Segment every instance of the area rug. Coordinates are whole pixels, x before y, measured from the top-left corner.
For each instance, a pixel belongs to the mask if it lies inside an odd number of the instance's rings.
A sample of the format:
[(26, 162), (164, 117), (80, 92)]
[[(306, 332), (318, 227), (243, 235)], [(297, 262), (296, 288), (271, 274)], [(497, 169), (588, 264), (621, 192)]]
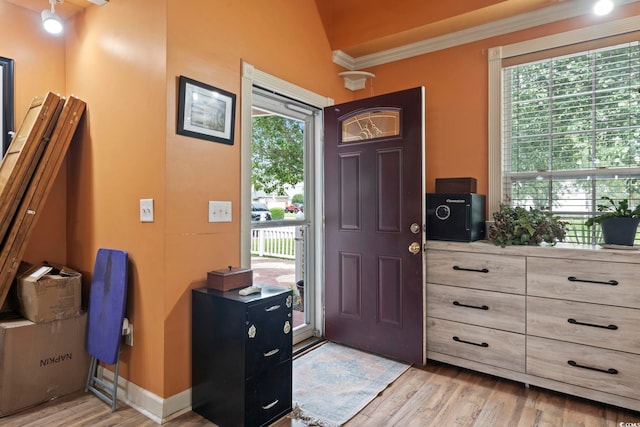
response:
[(333, 343), (328, 342), (293, 360), (293, 408), (292, 417), (300, 420), (310, 426), (333, 427), (340, 426), (353, 417), (390, 384), (409, 368), (409, 365)]

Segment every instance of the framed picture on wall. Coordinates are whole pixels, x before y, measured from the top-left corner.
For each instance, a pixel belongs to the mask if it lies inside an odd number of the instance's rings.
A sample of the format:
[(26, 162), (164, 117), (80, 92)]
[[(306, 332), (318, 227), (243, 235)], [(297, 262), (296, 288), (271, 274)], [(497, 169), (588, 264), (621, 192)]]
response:
[(235, 107), (236, 95), (180, 75), (179, 80), (177, 134), (233, 145), (234, 141)]
[(0, 158), (4, 157), (10, 144), (13, 130), (14, 116), (14, 73), (13, 66), (14, 60), (0, 56), (0, 154)]

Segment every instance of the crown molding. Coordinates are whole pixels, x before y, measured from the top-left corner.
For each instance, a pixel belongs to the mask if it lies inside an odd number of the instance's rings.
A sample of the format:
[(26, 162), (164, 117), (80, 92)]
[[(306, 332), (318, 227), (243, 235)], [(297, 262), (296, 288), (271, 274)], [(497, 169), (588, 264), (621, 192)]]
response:
[[(333, 51), (333, 62), (348, 70), (354, 71), (401, 60), (477, 41), (510, 33), (541, 25), (592, 13), (592, 4), (580, 1), (572, 1), (562, 3), (542, 9), (455, 32), (394, 48), (355, 58), (339, 50)], [(638, 0), (617, 0), (616, 6), (637, 2)]]
[(351, 56), (340, 50), (336, 50), (332, 52), (332, 59), (334, 63), (348, 70), (352, 71), (356, 71), (355, 64), (356, 59)]

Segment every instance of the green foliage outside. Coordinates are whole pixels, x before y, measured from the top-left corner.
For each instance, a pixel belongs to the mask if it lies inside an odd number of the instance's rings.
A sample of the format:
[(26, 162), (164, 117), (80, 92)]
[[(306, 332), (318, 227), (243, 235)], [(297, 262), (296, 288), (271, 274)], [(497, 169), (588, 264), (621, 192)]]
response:
[[(554, 208), (553, 204), (574, 194), (594, 194), (598, 197), (605, 195), (617, 198), (640, 199), (640, 178), (619, 179), (615, 174), (592, 176), (589, 171), (595, 169), (640, 167), (640, 97), (637, 90), (640, 83), (640, 53), (637, 46), (625, 46), (520, 65), (505, 72), (512, 97), (508, 117), (507, 133), (511, 135), (511, 163), (507, 168), (512, 178), (511, 201), (522, 201), (539, 208)], [(564, 174), (561, 178), (544, 175), (546, 171), (570, 171), (574, 176)]]
[(292, 196), (291, 204), (292, 203), (304, 203), (304, 195), (302, 194), (296, 194)]
[(275, 115), (268, 116), (257, 116), (252, 119), (252, 183), (255, 190), (264, 192), (268, 194), (285, 195), (288, 189), (303, 181), (304, 177), (303, 163), (304, 123), (294, 120)]
[(274, 207), (269, 209), (272, 217), (272, 220), (281, 220), (285, 218), (284, 208), (276, 207)]

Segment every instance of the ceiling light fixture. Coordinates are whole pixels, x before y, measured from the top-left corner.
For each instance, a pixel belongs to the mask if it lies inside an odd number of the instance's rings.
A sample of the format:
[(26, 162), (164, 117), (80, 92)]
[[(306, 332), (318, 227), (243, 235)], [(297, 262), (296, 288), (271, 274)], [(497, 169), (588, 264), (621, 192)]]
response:
[(612, 0), (598, 0), (595, 4), (593, 10), (594, 14), (598, 15), (599, 16), (603, 16), (608, 14), (613, 10), (614, 6), (614, 4)]
[(345, 71), (337, 74), (341, 77), (343, 77), (344, 81), (345, 88), (346, 88), (352, 91), (363, 89), (365, 88), (367, 78), (374, 78), (375, 74), (369, 72), (363, 71)]
[(63, 31), (64, 27), (62, 19), (57, 15), (55, 13), (55, 3), (57, 2), (61, 4), (62, 0), (49, 0), (50, 6), (50, 10), (46, 9), (41, 12), (41, 16), (43, 24), (44, 29), (48, 32), (52, 34), (59, 34)]

